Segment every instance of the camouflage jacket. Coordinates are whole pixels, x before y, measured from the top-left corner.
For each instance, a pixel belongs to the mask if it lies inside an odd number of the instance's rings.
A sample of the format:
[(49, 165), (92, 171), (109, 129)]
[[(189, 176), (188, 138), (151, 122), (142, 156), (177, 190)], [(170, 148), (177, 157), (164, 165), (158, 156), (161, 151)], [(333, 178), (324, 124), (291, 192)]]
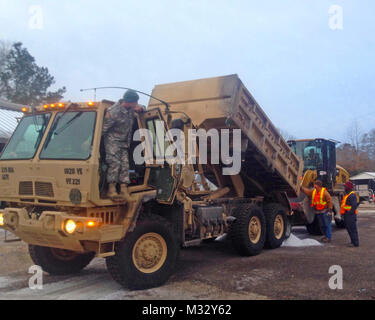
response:
[(103, 126), (102, 133), (105, 138), (105, 143), (116, 144), (120, 143), (124, 148), (129, 148), (131, 143), (132, 135), (132, 130), (135, 117), (133, 109), (126, 109), (117, 102), (108, 109), (105, 116)]

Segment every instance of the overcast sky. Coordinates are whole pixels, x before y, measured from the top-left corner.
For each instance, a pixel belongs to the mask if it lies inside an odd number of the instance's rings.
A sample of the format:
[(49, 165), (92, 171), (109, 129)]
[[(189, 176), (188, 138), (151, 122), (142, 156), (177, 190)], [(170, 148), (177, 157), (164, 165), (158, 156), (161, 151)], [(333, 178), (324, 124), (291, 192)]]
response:
[[(237, 73), (276, 126), (299, 138), (325, 137), (345, 141), (347, 129), (356, 118), (363, 132), (375, 128), (375, 1), (371, 0), (262, 0), (227, 1), (215, 0), (126, 1), (64, 0), (0, 0), (0, 40), (21, 41), (34, 57), (39, 65), (48, 67), (56, 82), (56, 87), (67, 86), (66, 99), (83, 101), (93, 97), (92, 92), (82, 93), (78, 89), (99, 86), (127, 86), (149, 93), (156, 84)], [(98, 91), (98, 98), (117, 99), (123, 94), (120, 90)], [(329, 13), (334, 4), (343, 10), (343, 23), (340, 29), (340, 12), (337, 8)]]

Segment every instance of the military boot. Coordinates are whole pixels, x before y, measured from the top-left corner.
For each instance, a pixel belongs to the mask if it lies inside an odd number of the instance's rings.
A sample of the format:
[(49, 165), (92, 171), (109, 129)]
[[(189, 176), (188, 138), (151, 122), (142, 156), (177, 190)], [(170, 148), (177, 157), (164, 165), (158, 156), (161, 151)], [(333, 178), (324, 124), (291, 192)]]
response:
[(132, 202), (136, 201), (135, 197), (131, 196), (128, 191), (128, 188), (126, 184), (121, 184), (121, 189), (120, 196), (126, 200), (128, 202)]
[(116, 184), (114, 183), (110, 183), (108, 187), (108, 191), (107, 194), (108, 198), (113, 199), (111, 200), (115, 201), (115, 198), (117, 202), (119, 196), (116, 189)]

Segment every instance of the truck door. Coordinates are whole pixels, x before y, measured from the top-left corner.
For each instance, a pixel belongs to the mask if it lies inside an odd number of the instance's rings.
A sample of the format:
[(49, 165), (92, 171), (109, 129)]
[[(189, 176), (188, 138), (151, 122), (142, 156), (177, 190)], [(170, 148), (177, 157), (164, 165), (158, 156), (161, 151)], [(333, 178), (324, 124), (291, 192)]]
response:
[(331, 141), (327, 141), (327, 168), (326, 168), (328, 179), (328, 183), (332, 185), (332, 188), (335, 183), (337, 174), (336, 169), (336, 145), (335, 143)]
[(167, 124), (163, 117), (159, 108), (156, 108), (146, 112), (142, 116), (142, 127), (149, 130), (151, 141), (145, 141), (145, 147), (150, 148), (149, 154), (152, 155), (152, 163), (146, 164), (146, 168), (149, 168), (148, 185), (156, 189), (157, 193), (156, 199), (162, 203), (172, 203), (174, 200), (177, 185), (180, 178), (181, 166), (177, 164), (169, 164), (165, 158), (165, 153), (171, 142), (166, 141), (166, 137), (168, 129)]

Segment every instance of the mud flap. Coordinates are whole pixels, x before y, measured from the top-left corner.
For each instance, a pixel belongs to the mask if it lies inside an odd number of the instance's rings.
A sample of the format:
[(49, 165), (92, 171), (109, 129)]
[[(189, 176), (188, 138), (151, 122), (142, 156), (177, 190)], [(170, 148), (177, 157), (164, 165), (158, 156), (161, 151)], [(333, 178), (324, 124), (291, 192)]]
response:
[(315, 210), (311, 207), (311, 203), (308, 197), (305, 197), (304, 201), (303, 199), (303, 204), (302, 204), (305, 217), (308, 224), (312, 224), (315, 218)]

